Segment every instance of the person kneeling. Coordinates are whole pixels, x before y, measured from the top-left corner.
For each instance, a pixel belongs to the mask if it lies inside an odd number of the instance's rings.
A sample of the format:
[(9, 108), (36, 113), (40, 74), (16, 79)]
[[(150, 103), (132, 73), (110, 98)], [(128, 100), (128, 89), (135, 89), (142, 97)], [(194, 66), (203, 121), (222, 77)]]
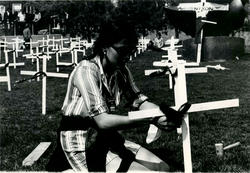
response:
[[(93, 52), (88, 58), (81, 61), (73, 70), (69, 78), (67, 90), (62, 109), (62, 119), (58, 130), (57, 147), (47, 166), (47, 171), (61, 171), (69, 169), (75, 171), (96, 171), (100, 172), (109, 171), (114, 171), (123, 172), (133, 170), (169, 171), (169, 166), (158, 157), (151, 152), (137, 144), (127, 140), (122, 137), (118, 130), (140, 127), (144, 125), (154, 124), (161, 129), (166, 130), (172, 130), (177, 128), (166, 116), (154, 118), (148, 118), (137, 120), (132, 120), (127, 116), (121, 115), (114, 112), (124, 95), (124, 97), (133, 109), (142, 110), (160, 107), (149, 100), (148, 97), (141, 92), (135, 84), (132, 74), (126, 64), (129, 60), (129, 55), (133, 54), (138, 43), (137, 35), (134, 29), (128, 22), (121, 20), (109, 21), (102, 26), (99, 36), (94, 43)], [(166, 110), (164, 114), (179, 114), (179, 112), (174, 110), (170, 111)]]

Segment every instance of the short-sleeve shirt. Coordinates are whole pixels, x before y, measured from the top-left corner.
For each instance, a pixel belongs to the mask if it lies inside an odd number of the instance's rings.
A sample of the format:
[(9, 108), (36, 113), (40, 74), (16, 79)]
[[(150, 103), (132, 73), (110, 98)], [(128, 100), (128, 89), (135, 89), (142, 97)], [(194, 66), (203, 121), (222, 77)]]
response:
[[(147, 99), (147, 97), (141, 93), (135, 84), (134, 80), (129, 70), (126, 66), (121, 70), (117, 70), (108, 80), (104, 73), (99, 56), (97, 56), (90, 60), (84, 60), (80, 62), (77, 66), (72, 72), (69, 79), (67, 91), (65, 99), (63, 104), (62, 111), (64, 116), (72, 116), (93, 117), (106, 112), (109, 113), (111, 105), (119, 105), (121, 96), (124, 95), (129, 104), (134, 107), (138, 107), (141, 103)], [(70, 152), (73, 151), (85, 151), (86, 136), (87, 132), (82, 130), (77, 130), (73, 131), (61, 131), (61, 143), (64, 151)], [(75, 86), (75, 80), (79, 80), (80, 79), (83, 84), (83, 92), (85, 93), (80, 93), (79, 89)]]

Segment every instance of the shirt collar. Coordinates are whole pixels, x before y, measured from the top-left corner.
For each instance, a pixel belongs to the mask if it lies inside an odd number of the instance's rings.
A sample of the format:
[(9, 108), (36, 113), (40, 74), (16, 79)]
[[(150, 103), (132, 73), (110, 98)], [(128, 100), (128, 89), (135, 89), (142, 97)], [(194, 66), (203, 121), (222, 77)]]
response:
[(100, 69), (100, 71), (102, 78), (105, 77), (106, 78), (103, 68), (101, 61), (100, 56), (96, 56), (98, 57), (95, 57), (95, 60)]
[(95, 60), (98, 66), (99, 66), (101, 77), (101, 79), (103, 83), (109, 92), (110, 92), (110, 89), (108, 83), (107, 78), (104, 72), (103, 67), (102, 65), (100, 56), (98, 56), (94, 58), (96, 59)]

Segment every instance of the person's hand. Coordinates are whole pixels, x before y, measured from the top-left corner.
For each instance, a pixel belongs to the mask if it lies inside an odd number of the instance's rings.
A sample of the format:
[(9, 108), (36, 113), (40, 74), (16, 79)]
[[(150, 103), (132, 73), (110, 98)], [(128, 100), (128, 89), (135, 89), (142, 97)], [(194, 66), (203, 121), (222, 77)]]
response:
[(160, 117), (155, 117), (153, 120), (153, 124), (159, 128), (160, 129), (166, 131), (172, 131), (176, 129), (177, 128), (175, 124), (173, 122), (169, 121), (168, 117), (166, 116), (162, 116)]
[(166, 116), (158, 117), (157, 117), (153, 120), (155, 125), (159, 128), (165, 130), (170, 131), (180, 127), (182, 123), (183, 118), (185, 113), (187, 112), (191, 105), (188, 103), (183, 104), (178, 111), (175, 110), (171, 108), (165, 103), (161, 103), (160, 105), (160, 109), (165, 115)]

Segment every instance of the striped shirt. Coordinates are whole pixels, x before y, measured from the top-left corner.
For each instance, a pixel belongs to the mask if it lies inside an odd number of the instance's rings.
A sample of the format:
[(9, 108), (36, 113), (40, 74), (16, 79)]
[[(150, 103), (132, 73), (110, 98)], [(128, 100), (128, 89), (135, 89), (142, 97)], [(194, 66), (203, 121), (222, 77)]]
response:
[[(122, 70), (117, 71), (108, 80), (104, 73), (99, 55), (91, 60), (84, 60), (79, 63), (77, 67), (73, 70), (71, 74), (68, 82), (68, 86), (66, 96), (63, 104), (62, 111), (65, 116), (72, 116), (93, 117), (105, 112), (110, 113), (110, 107), (119, 105), (121, 95), (124, 95), (129, 104), (137, 109), (141, 103), (145, 101), (147, 97), (140, 93), (140, 91), (136, 86), (133, 78), (128, 68), (126, 67)], [(75, 130), (73, 131), (61, 131), (60, 138), (61, 144), (64, 151), (66, 152), (85, 151), (85, 147), (87, 135), (87, 131), (81, 130)], [(81, 89), (75, 86), (76, 81), (81, 82)], [(69, 156), (67, 160), (70, 160)], [(72, 162), (70, 162), (73, 168)]]

